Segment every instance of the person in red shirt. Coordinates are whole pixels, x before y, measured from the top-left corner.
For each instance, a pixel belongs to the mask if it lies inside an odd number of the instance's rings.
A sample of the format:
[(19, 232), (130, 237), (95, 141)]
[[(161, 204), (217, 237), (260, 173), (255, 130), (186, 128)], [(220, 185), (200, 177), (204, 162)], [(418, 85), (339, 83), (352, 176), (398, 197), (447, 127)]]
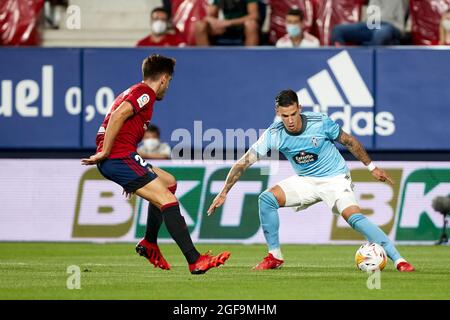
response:
[(151, 15), (151, 33), (147, 36), (137, 42), (137, 47), (146, 46), (185, 46), (185, 41), (180, 33), (173, 29), (169, 28), (170, 24), (168, 11), (161, 7), (159, 7), (152, 10)]
[(192, 274), (201, 274), (224, 263), (231, 253), (225, 251), (216, 256), (205, 254), (201, 255), (196, 249), (192, 241), (184, 218), (181, 214), (177, 198), (175, 196), (176, 182), (173, 176), (161, 169), (154, 167), (145, 161), (137, 152), (137, 145), (142, 139), (146, 129), (152, 117), (154, 102), (163, 99), (173, 75), (175, 63), (174, 59), (154, 54), (144, 59), (142, 66), (143, 81), (132, 86), (123, 92), (115, 99), (98, 132), (96, 138), (97, 149), (95, 154), (80, 161), (85, 165), (92, 165), (96, 164), (101, 174), (106, 178), (122, 186), (127, 194), (135, 193), (139, 196), (149, 201), (149, 210), (146, 235), (136, 246), (136, 252), (148, 259), (150, 263), (162, 269), (171, 269), (169, 265), (162, 255), (157, 244), (157, 235), (163, 220), (169, 232), (183, 253), (189, 265), (189, 269)]

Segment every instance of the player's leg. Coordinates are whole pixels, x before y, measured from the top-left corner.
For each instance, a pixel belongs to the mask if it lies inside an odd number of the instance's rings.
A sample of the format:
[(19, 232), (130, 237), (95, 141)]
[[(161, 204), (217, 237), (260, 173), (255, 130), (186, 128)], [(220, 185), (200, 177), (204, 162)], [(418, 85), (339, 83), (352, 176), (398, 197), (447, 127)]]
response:
[(188, 232), (187, 231), (187, 227), (184, 219), (180, 212), (177, 198), (167, 188), (163, 180), (159, 177), (136, 191), (136, 194), (147, 200), (158, 210), (166, 224), (168, 230), (172, 237), (176, 242), (185, 256), (188, 263), (192, 263), (196, 261), (200, 255), (200, 254), (195, 248)]
[(353, 229), (360, 233), (370, 242), (376, 243), (382, 246), (385, 250), (388, 256), (394, 263), (396, 268), (400, 271), (414, 271), (414, 269), (400, 254), (393, 243), (383, 231), (378, 226), (374, 224), (366, 217), (362, 214), (359, 206), (352, 205), (345, 208), (342, 212), (342, 216)]
[(320, 188), (323, 200), (332, 208), (335, 213), (340, 213), (342, 216), (352, 228), (363, 235), (368, 241), (376, 243), (382, 246), (385, 250), (388, 256), (394, 263), (396, 267), (399, 271), (412, 271), (415, 269), (405, 261), (397, 250), (392, 242), (385, 233), (362, 214), (353, 191), (353, 186), (350, 175), (330, 178), (330, 181)]
[(259, 213), (261, 225), (268, 246), (269, 252), (277, 259), (283, 260), (280, 248), (279, 237), (279, 222), (278, 209), (284, 206), (285, 202), (285, 195), (282, 189), (277, 184), (275, 186), (260, 194), (259, 199)]
[[(139, 241), (136, 246), (136, 252), (140, 255), (146, 258), (156, 267), (158, 267), (164, 270), (170, 270), (170, 265), (166, 260), (160, 250), (157, 241), (158, 233), (163, 222), (163, 217), (161, 212), (158, 207), (149, 202), (148, 207), (146, 230), (144, 238)], [(167, 187), (174, 195), (177, 187), (175, 178), (167, 172), (161, 169), (154, 167), (149, 164), (148, 168), (150, 172), (156, 173), (166, 187)]]
[(208, 254), (202, 255), (196, 250), (189, 233), (184, 217), (181, 215), (178, 201), (174, 195), (167, 188), (161, 178), (157, 178), (135, 191), (136, 194), (147, 200), (157, 207), (162, 213), (163, 219), (170, 234), (177, 244), (188, 262), (191, 273), (196, 274), (200, 274), (205, 272), (211, 268), (216, 267), (224, 263), (228, 258), (230, 254), (225, 252), (213, 257)]
[[(157, 176), (153, 170), (151, 170), (151, 166), (144, 161), (137, 153), (133, 153), (126, 157), (115, 159), (108, 159), (98, 164), (98, 168), (104, 177), (122, 186), (128, 194), (132, 194), (138, 189), (157, 178)], [(136, 252), (140, 255), (145, 257), (150, 263), (159, 268), (169, 270), (170, 266), (164, 258), (156, 242), (156, 240), (151, 242), (144, 238), (145, 239), (140, 240), (136, 246)], [(163, 219), (160, 213), (159, 216), (155, 216), (156, 223), (160, 225), (159, 219)], [(159, 210), (155, 206), (155, 210)]]
[[(191, 273), (203, 273), (212, 268), (222, 264), (229, 258), (229, 253), (225, 252), (213, 257), (210, 255), (200, 255), (193, 245), (185, 220), (181, 214), (177, 199), (172, 192), (170, 192), (165, 184), (150, 167), (136, 152), (126, 157), (118, 159), (107, 159), (98, 165), (99, 170), (106, 178), (115, 182), (122, 186), (127, 193), (135, 193), (148, 201), (161, 211), (165, 223), (169, 232), (185, 256), (188, 261)], [(156, 244), (149, 244), (144, 248), (144, 254), (148, 260), (156, 266), (164, 269), (160, 262), (161, 255)], [(139, 243), (135, 250), (141, 254), (139, 251)]]
[[(149, 202), (148, 210), (147, 219), (146, 231), (144, 239), (150, 243), (157, 244), (157, 236), (163, 221), (163, 218), (160, 210), (156, 206)], [(151, 166), (151, 170), (153, 170), (162, 181), (162, 182), (174, 195), (176, 190), (177, 186), (175, 177), (166, 171), (156, 167)]]
[(276, 185), (268, 190), (263, 192), (259, 198), (259, 213), (261, 224), (268, 248), (269, 253), (262, 262), (257, 265), (254, 269), (258, 270), (279, 268), (284, 261), (280, 246), (279, 237), (279, 222), (278, 209), (281, 207), (296, 207), (300, 210), (304, 209), (320, 200), (316, 194), (314, 186), (310, 185), (307, 179), (295, 175), (280, 182)]
[(285, 202), (285, 195), (282, 189), (277, 185), (260, 194), (258, 201), (259, 205), (259, 213), (260, 221), (263, 232), (268, 248), (269, 253), (263, 260), (252, 269), (257, 270), (274, 269), (280, 267), (284, 262), (280, 247), (279, 238), (279, 223), (278, 208), (284, 206)]

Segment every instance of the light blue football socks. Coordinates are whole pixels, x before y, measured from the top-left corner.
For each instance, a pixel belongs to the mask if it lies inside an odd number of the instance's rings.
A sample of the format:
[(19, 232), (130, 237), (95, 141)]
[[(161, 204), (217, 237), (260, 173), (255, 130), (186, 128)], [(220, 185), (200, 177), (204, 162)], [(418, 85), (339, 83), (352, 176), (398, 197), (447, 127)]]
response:
[(391, 260), (395, 262), (399, 260), (399, 259), (403, 260), (400, 254), (397, 250), (394, 245), (387, 236), (382, 230), (363, 215), (359, 213), (351, 215), (347, 222), (352, 228), (360, 233), (365, 236), (368, 241), (376, 243), (382, 246), (385, 250), (388, 256)]
[[(261, 225), (263, 230), (264, 236), (268, 245), (269, 252), (274, 253), (275, 258), (282, 259), (279, 240), (279, 218), (278, 214), (279, 204), (272, 192), (265, 191), (259, 195), (259, 213)], [(368, 241), (376, 243), (382, 246), (385, 250), (389, 258), (395, 263), (399, 261), (405, 261), (402, 257), (386, 234), (382, 230), (363, 215), (359, 213), (351, 215), (347, 222), (353, 229), (365, 236)]]
[(279, 241), (279, 221), (278, 210), (279, 206), (278, 202), (272, 192), (265, 191), (259, 195), (259, 213), (261, 225), (263, 230), (264, 236), (268, 245), (269, 251), (277, 249), (279, 250), (280, 246)]

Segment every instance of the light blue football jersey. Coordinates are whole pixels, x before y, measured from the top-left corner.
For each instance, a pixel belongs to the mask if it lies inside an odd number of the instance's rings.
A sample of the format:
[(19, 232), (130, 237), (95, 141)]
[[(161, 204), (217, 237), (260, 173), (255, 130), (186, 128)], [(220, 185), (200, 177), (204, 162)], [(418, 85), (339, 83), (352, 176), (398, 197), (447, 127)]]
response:
[(278, 150), (289, 160), (296, 173), (300, 176), (323, 177), (328, 177), (343, 174), (347, 174), (349, 171), (344, 159), (333, 142), (339, 138), (341, 131), (340, 126), (325, 114), (313, 112), (301, 112), (302, 124), (302, 128), (300, 132), (296, 134), (289, 133), (285, 128), (281, 121), (274, 122), (251, 148), (260, 156), (265, 156), (271, 150)]

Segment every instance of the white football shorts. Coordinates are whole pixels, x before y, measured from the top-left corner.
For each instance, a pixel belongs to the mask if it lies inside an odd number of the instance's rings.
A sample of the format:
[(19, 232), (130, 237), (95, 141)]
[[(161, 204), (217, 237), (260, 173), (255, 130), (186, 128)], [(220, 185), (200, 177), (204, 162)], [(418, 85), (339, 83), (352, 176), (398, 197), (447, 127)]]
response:
[(294, 175), (276, 184), (285, 192), (286, 200), (285, 207), (293, 207), (294, 211), (298, 211), (303, 210), (321, 201), (325, 202), (334, 214), (341, 214), (343, 210), (351, 206), (358, 206), (354, 192), (354, 187), (349, 173), (336, 176), (330, 177), (306, 177)]

